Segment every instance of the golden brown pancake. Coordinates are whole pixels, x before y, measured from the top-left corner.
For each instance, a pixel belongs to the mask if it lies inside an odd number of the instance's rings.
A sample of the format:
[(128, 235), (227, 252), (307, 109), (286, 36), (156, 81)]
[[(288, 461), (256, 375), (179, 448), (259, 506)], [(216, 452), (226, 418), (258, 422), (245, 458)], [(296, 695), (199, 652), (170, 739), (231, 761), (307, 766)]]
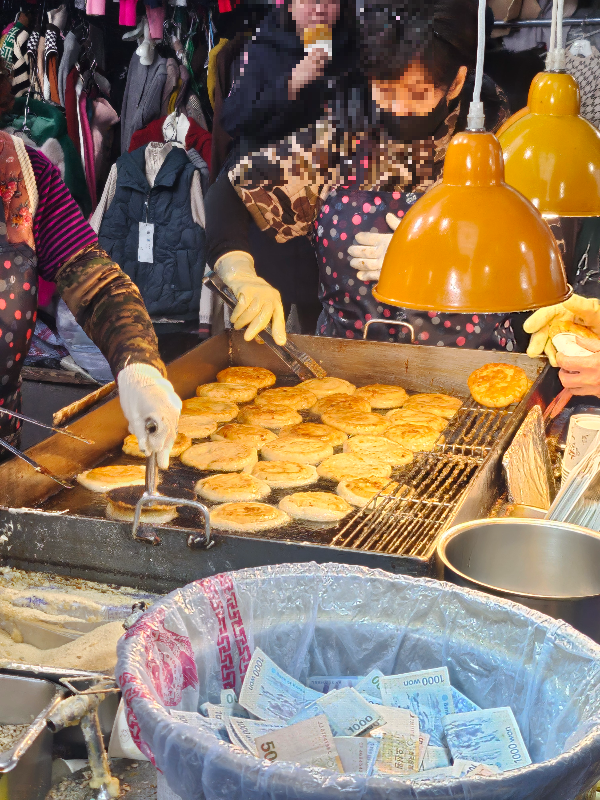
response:
[(413, 459), (413, 453), (405, 447), (383, 436), (363, 435), (356, 435), (345, 442), (343, 448), (343, 452), (379, 459), (394, 466), (399, 466), (409, 464)]
[(290, 520), (287, 514), (275, 507), (263, 503), (253, 502), (228, 502), (211, 510), (210, 515), (211, 526), (217, 529), (245, 532), (251, 532), (265, 530), (286, 525)]
[(323, 478), (336, 481), (338, 483), (345, 480), (362, 477), (390, 477), (392, 470), (391, 465), (378, 460), (352, 454), (341, 453), (326, 458), (317, 468), (317, 473)]
[(196, 390), (196, 395), (200, 397), (205, 397), (209, 399), (234, 403), (242, 403), (252, 401), (256, 396), (256, 387), (250, 385), (238, 384), (230, 384), (217, 382), (199, 385)]
[(271, 489), (266, 482), (246, 473), (227, 473), (209, 476), (197, 482), (195, 486), (196, 493), (201, 497), (212, 502), (245, 501), (259, 501), (264, 499), (271, 493)]
[(393, 494), (398, 485), (396, 482), (390, 482), (389, 478), (357, 478), (341, 481), (338, 485), (336, 490), (339, 495), (348, 502), (357, 507), (364, 507), (377, 495), (382, 491), (382, 500), (388, 495)]
[(250, 471), (258, 459), (257, 450), (246, 445), (227, 441), (201, 443), (193, 446), (184, 452), (181, 458), (182, 463), (200, 470), (210, 470), (227, 472)]
[(296, 386), (294, 387), (280, 387), (266, 390), (257, 396), (255, 402), (257, 406), (264, 407), (269, 407), (282, 406), (296, 410), (305, 410), (314, 406), (317, 401), (317, 396), (305, 389)]
[(293, 438), (288, 436), (268, 443), (262, 447), (261, 454), (262, 458), (268, 461), (292, 461), (305, 464), (318, 464), (325, 458), (333, 454), (333, 447), (325, 442), (315, 439), (311, 439), (304, 437)]
[(500, 363), (490, 363), (474, 371), (468, 378), (468, 385), (474, 400), (481, 405), (492, 408), (503, 408), (521, 400), (529, 389), (529, 381), (526, 374), (522, 368), (513, 365)]
[(407, 409), (417, 409), (438, 415), (450, 420), (462, 405), (462, 400), (451, 396), (438, 393), (424, 393), (410, 396), (402, 408)]
[(560, 333), (572, 333), (583, 338), (588, 338), (598, 341), (600, 338), (589, 328), (570, 320), (562, 320), (558, 319), (551, 322), (549, 328), (549, 338), (552, 339), (556, 335)]
[(318, 399), (328, 396), (336, 394), (353, 395), (357, 388), (351, 383), (343, 379), (332, 377), (327, 377), (320, 379), (311, 379), (301, 382), (299, 386), (312, 392)]
[(357, 389), (355, 396), (359, 397), (363, 397), (368, 400), (372, 408), (381, 409), (397, 408), (403, 405), (409, 397), (406, 391), (401, 387), (393, 385), (381, 384), (373, 384)]
[[(147, 458), (146, 454), (142, 452), (138, 445), (138, 441), (135, 435), (128, 435), (125, 439), (123, 444), (122, 451), (127, 455), (138, 458)], [(191, 438), (179, 431), (170, 452), (170, 457), (173, 458), (180, 456), (185, 450), (192, 446)]]
[[(142, 509), (140, 519), (141, 523), (148, 523), (158, 525), (170, 522), (177, 517), (178, 514), (176, 506), (172, 506), (159, 509), (152, 508), (148, 509)], [(106, 508), (106, 514), (108, 518), (118, 521), (133, 522), (134, 520), (135, 510), (131, 508), (126, 508), (115, 505), (109, 501)]]
[(192, 415), (198, 417), (204, 417), (206, 421), (225, 422), (229, 422), (237, 416), (239, 410), (236, 404), (229, 402), (213, 400), (202, 397), (195, 397), (183, 401), (182, 408), (182, 415)]
[(320, 522), (337, 521), (344, 518), (353, 508), (342, 498), (330, 492), (317, 492), (297, 492), (289, 495), (282, 499), (279, 504), (280, 509), (296, 519)]
[(280, 430), (279, 439), (288, 437), (317, 439), (335, 447), (341, 445), (348, 438), (346, 434), (327, 425), (319, 423), (303, 423), (296, 425), (286, 426)]
[(338, 394), (334, 394), (320, 398), (317, 402), (311, 409), (311, 413), (320, 416), (326, 413), (339, 410), (344, 411), (351, 411), (370, 412), (371, 408), (370, 403), (365, 398), (355, 397), (354, 395)]
[(409, 408), (403, 407), (403, 408), (391, 410), (386, 415), (392, 425), (401, 424), (424, 424), (435, 428), (441, 432), (448, 426), (448, 420), (444, 417), (440, 416), (427, 411), (423, 411), (418, 408)]
[(145, 465), (113, 465), (109, 466), (99, 467), (85, 471), (77, 476), (77, 481), (86, 488), (96, 492), (105, 492), (120, 487), (128, 486), (145, 485), (145, 473), (146, 469)]
[(238, 423), (229, 423), (219, 428), (215, 433), (211, 435), (211, 439), (215, 441), (222, 441), (224, 440), (236, 442), (260, 449), (264, 444), (277, 438), (276, 434), (266, 428), (254, 425), (250, 425)]
[(434, 447), (439, 438), (442, 443), (443, 439), (438, 429), (425, 424), (413, 423), (402, 423), (391, 426), (386, 432), (386, 437), (408, 449), (414, 452), (431, 451)]
[(366, 412), (346, 411), (339, 410), (328, 412), (322, 415), (323, 422), (350, 435), (365, 434), (369, 434), (376, 435), (381, 434), (389, 427), (390, 423), (388, 419), (380, 415)]
[(254, 467), (252, 471), (252, 475), (264, 481), (272, 488), (277, 489), (296, 488), (310, 485), (317, 482), (319, 478), (315, 466), (294, 462), (272, 461), (259, 461)]
[(214, 421), (207, 421), (204, 416), (197, 417), (193, 415), (181, 414), (178, 424), (178, 432), (190, 437), (190, 439), (203, 439), (209, 436), (217, 430), (218, 423)]
[(278, 430), (288, 425), (298, 424), (302, 422), (302, 418), (297, 411), (281, 406), (276, 406), (268, 407), (251, 404), (243, 408), (240, 413), (238, 418), (241, 423), (260, 426), (274, 430)]
[(275, 384), (276, 380), (276, 375), (267, 369), (258, 367), (238, 367), (228, 367), (217, 374), (217, 381), (222, 383), (235, 384), (243, 384), (253, 386), (257, 389), (267, 388)]

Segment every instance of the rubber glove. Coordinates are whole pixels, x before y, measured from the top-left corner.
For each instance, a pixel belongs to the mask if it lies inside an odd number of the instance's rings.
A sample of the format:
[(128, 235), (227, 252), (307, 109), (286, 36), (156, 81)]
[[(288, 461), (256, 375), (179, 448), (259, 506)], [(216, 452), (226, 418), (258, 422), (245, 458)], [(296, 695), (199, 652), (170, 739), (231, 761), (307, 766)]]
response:
[(230, 317), (236, 331), (248, 325), (243, 338), (249, 342), (270, 323), (274, 340), (278, 344), (283, 346), (286, 342), (285, 319), (280, 293), (255, 273), (253, 256), (243, 251), (233, 251), (219, 258), (215, 265), (215, 271), (234, 293), (238, 302)]
[[(170, 382), (153, 366), (139, 363), (126, 365), (118, 374), (117, 381), (121, 406), (129, 425), (129, 432), (136, 436), (140, 449), (147, 455), (156, 451), (158, 466), (162, 469), (167, 469), (169, 465), (169, 455), (175, 440), (182, 403)], [(156, 432), (150, 435), (146, 430), (146, 422), (151, 419), (157, 426)]]
[[(354, 257), (350, 259), (350, 266), (358, 270), (357, 277), (361, 280), (378, 280), (385, 255), (393, 234), (366, 232), (356, 233), (355, 243), (348, 248), (349, 255)], [(388, 225), (394, 232), (402, 220), (391, 213), (387, 213), (386, 220)]]
[(557, 357), (558, 364), (560, 368), (559, 377), (564, 387), (570, 390), (573, 395), (594, 395), (600, 398), (600, 342), (578, 336), (576, 340), (577, 344), (595, 354), (593, 356), (571, 357), (559, 353)]
[(566, 302), (556, 305), (538, 309), (525, 320), (523, 327), (525, 332), (531, 334), (529, 345), (526, 352), (529, 357), (536, 358), (545, 354), (552, 366), (557, 367), (557, 353), (549, 335), (550, 324), (559, 320), (573, 320), (573, 313), (566, 308)]

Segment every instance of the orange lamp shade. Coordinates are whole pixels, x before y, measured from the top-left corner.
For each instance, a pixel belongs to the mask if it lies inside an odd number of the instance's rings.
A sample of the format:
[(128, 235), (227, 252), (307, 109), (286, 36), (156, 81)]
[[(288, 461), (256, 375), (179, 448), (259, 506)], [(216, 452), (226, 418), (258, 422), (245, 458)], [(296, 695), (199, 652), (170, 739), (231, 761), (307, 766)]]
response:
[(559, 249), (549, 227), (529, 201), (505, 183), (502, 152), (496, 137), (491, 133), (465, 132), (455, 136), (448, 147), (442, 183), (428, 191), (408, 212), (394, 234), (387, 250), (378, 284), (373, 288), (373, 296), (380, 302), (413, 309), (444, 312), (485, 313), (526, 311), (562, 302), (570, 293)]
[(528, 101), (529, 112), (518, 118), (515, 114), (497, 134), (504, 153), (506, 181), (527, 197), (542, 214), (549, 216), (600, 216), (600, 131), (579, 115), (580, 107), (579, 86), (573, 77), (564, 73), (545, 73), (537, 74), (531, 86)]

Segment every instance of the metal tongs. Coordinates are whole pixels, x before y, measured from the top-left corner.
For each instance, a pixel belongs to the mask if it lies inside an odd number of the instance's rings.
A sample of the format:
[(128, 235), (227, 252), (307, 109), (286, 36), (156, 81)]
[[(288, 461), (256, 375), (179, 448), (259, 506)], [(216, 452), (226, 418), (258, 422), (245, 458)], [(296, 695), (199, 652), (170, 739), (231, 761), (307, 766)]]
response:
[[(194, 508), (202, 513), (204, 518), (205, 534), (202, 546), (206, 548), (212, 546), (211, 537), (210, 516), (206, 506), (197, 501), (180, 498), (171, 497), (161, 494), (158, 490), (159, 471), (155, 451), (146, 458), (145, 490), (136, 504), (132, 531), (133, 539), (146, 539), (146, 537), (138, 537), (137, 533), (140, 524), (142, 508), (155, 502), (177, 506), (186, 506)], [(147, 433), (152, 434), (156, 432), (158, 426), (155, 421), (149, 418), (145, 425)], [(198, 544), (197, 537), (190, 536), (187, 544), (194, 545)]]
[[(326, 377), (327, 373), (313, 358), (299, 349), (288, 339), (287, 343), (282, 346), (277, 344), (272, 336), (271, 327), (267, 326), (260, 333), (260, 337), (268, 347), (274, 351), (297, 376), (303, 380)], [(232, 309), (237, 305), (236, 297), (220, 277), (215, 272), (211, 272), (203, 278), (203, 282), (207, 287), (220, 296), (227, 306)]]
[(0, 413), (5, 414), (46, 429), (56, 433), (65, 435), (87, 444), (95, 444), (92, 440), (87, 439), (74, 433), (66, 428), (59, 428), (48, 425), (38, 421), (30, 417), (18, 412), (0, 407)]

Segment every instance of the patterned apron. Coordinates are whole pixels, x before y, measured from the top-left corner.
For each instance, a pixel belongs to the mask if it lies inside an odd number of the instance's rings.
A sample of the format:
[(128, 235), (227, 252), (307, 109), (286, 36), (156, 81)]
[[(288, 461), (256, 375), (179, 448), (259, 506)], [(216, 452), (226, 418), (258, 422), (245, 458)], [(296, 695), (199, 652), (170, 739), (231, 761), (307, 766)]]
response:
[[(18, 157), (11, 137), (0, 131), (0, 246), (0, 406), (9, 409), (19, 411), (21, 406), (21, 368), (29, 348), (37, 314), (37, 274), (31, 214), (28, 195)], [(0, 413), (0, 436), (15, 446), (19, 446), (21, 421)], [(6, 451), (1, 450), (0, 460), (4, 459)]]
[(390, 212), (402, 218), (419, 197), (416, 193), (369, 191), (355, 190), (348, 187), (339, 187), (330, 193), (315, 224), (315, 244), (320, 271), (319, 297), (323, 306), (317, 329), (318, 335), (348, 338), (362, 338), (365, 322), (371, 319), (389, 320), (389, 324), (373, 323), (368, 329), (368, 338), (372, 340), (410, 343), (410, 330), (401, 324), (405, 321), (414, 326), (417, 344), (491, 350), (503, 349), (511, 351), (517, 348), (509, 314), (469, 314), (422, 312), (381, 304), (372, 295), (372, 282), (358, 279), (357, 272), (349, 263), (348, 247), (353, 244), (355, 234), (359, 232), (391, 233), (384, 216)]

